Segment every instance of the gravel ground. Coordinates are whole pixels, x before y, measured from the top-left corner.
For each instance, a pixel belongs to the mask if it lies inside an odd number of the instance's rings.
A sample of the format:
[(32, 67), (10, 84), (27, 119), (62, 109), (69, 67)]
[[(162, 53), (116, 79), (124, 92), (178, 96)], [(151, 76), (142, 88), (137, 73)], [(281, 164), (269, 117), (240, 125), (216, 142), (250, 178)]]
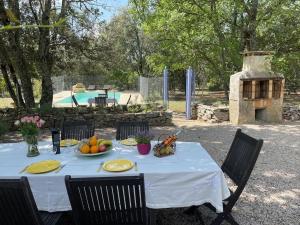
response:
[[(260, 124), (240, 126), (244, 132), (254, 137), (264, 139), (264, 145), (250, 179), (242, 195), (233, 210), (233, 215), (239, 224), (244, 225), (300, 225), (300, 177), (299, 173), (300, 169), (300, 122), (293, 123), (274, 124), (268, 125)], [(199, 141), (220, 166), (228, 151), (236, 130), (238, 127), (226, 123), (220, 124), (209, 124), (197, 121), (188, 121), (178, 118), (174, 120), (175, 127), (153, 127), (155, 135), (168, 134), (179, 128), (185, 129), (179, 139), (186, 141)], [(196, 217), (190, 216), (183, 214), (184, 209), (181, 208), (177, 209), (172, 209), (156, 210), (158, 225), (196, 225), (200, 224)], [(204, 208), (198, 209), (202, 214), (206, 224), (210, 224), (211, 220), (214, 218), (214, 214)], [(113, 138), (116, 130), (108, 128), (96, 131), (109, 138)], [(15, 135), (14, 139), (18, 139)]]
[[(257, 124), (240, 126), (244, 132), (254, 137), (264, 139), (264, 144), (254, 170), (248, 183), (236, 206), (233, 210), (233, 215), (239, 224), (248, 225), (284, 225), (300, 225), (300, 178), (299, 174), (300, 168), (300, 122), (294, 123), (288, 123), (272, 125)], [(164, 133), (168, 131), (177, 129), (177, 127), (184, 128), (184, 133), (180, 139), (187, 141), (199, 141), (217, 162), (221, 165), (228, 151), (236, 130), (239, 127), (228, 124), (206, 124), (199, 122), (187, 122), (183, 120), (175, 120), (176, 127), (158, 128), (154, 129), (156, 133)], [(182, 213), (184, 209), (169, 209), (157, 211), (158, 225), (190, 225), (199, 224), (195, 217), (191, 217)], [(202, 214), (206, 224), (210, 224), (215, 215), (204, 208), (198, 209)]]

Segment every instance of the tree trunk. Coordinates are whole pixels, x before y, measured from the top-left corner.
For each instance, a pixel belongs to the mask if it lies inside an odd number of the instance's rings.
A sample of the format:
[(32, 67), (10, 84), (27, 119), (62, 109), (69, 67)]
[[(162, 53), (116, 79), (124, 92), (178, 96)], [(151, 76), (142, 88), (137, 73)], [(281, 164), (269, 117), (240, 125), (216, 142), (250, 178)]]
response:
[(247, 18), (245, 18), (245, 24), (243, 29), (244, 49), (249, 50), (247, 51), (257, 50), (256, 39), (257, 18), (258, 8), (258, 0), (249, 1), (248, 6), (247, 3), (242, 0), (242, 2), (244, 6), (244, 10), (247, 16)]
[[(16, 106), (18, 107), (20, 106), (25, 108), (25, 104), (23, 99), (22, 94), (21, 88), (16, 75), (9, 56), (5, 47), (2, 39), (0, 37), (0, 50), (1, 68), (3, 76), (7, 76), (4, 78), (11, 97), (14, 101)], [(12, 83), (13, 81), (15, 87), (16, 93), (15, 92), (12, 85), (8, 75), (7, 66), (8, 66), (10, 74), (10, 78), (12, 79)], [(16, 103), (14, 99), (16, 95), (16, 99), (17, 101)]]
[(1, 72), (3, 76), (7, 89), (11, 97), (14, 102), (14, 104), (17, 106), (15, 107), (19, 107), (19, 103), (16, 95), (10, 80), (9, 77), (7, 70), (7, 68), (5, 64), (1, 64), (0, 66), (1, 68)]
[(21, 87), (18, 80), (13, 67), (10, 63), (8, 66), (9, 67), (10, 75), (11, 78), (14, 84), (16, 90), (16, 94), (18, 99), (19, 105), (24, 108), (26, 108), (22, 95), (22, 92)]
[(222, 80), (222, 85), (225, 92), (225, 96), (227, 99), (228, 95), (228, 81), (226, 71), (227, 71), (226, 60), (225, 53), (226, 55), (225, 37), (222, 30), (221, 24), (219, 20), (217, 9), (216, 0), (211, 0), (211, 17), (213, 24), (214, 30), (216, 33), (218, 38), (219, 46), (219, 55), (221, 63), (221, 69), (217, 70), (220, 72), (220, 76)]
[[(32, 85), (31, 76), (31, 72), (26, 61), (20, 42), (20, 32), (19, 28), (14, 30), (7, 30), (7, 34), (9, 45), (9, 50), (7, 50), (8, 55), (12, 58), (11, 62), (12, 62), (15, 69), (21, 81), (21, 85), (23, 93), (25, 99), (26, 107), (34, 107), (35, 102), (34, 101), (33, 89)], [(0, 12), (1, 16), (0, 19), (3, 25), (9, 25), (10, 23), (9, 18), (6, 13), (7, 12), (4, 6), (4, 2), (0, 0)], [(20, 19), (19, 5), (19, 1), (8, 0), (10, 10), (13, 12), (17, 19)]]
[[(53, 65), (52, 60), (53, 62), (50, 52), (50, 30), (47, 28), (39, 28), (40, 33), (39, 42), (38, 56), (39, 58), (39, 67), (40, 73), (42, 77), (42, 94), (40, 102), (40, 106), (45, 105), (51, 105), (52, 107), (53, 95), (53, 90), (51, 77), (52, 65)], [(44, 8), (44, 10), (42, 16), (42, 24), (45, 25), (49, 25), (50, 23), (51, 0), (46, 0), (44, 4), (46, 5), (40, 7)]]

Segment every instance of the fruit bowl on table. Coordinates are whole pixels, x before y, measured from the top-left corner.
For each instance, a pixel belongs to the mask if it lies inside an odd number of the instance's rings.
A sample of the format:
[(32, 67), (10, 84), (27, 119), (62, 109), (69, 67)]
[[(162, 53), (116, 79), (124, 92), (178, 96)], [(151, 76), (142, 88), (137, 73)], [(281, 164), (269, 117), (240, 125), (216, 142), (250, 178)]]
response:
[(112, 151), (112, 147), (108, 148), (106, 151), (95, 153), (83, 153), (78, 149), (75, 150), (75, 152), (77, 155), (90, 157), (95, 156), (103, 155), (108, 153)]
[(111, 140), (99, 139), (97, 137), (93, 136), (92, 138), (86, 139), (81, 140), (78, 146), (75, 150), (75, 153), (82, 156), (97, 156), (105, 154), (112, 151), (113, 145), (112, 147), (112, 142)]
[(160, 144), (158, 144), (154, 145), (153, 149), (154, 153), (154, 156), (158, 157), (162, 157), (169, 156), (175, 154), (176, 148), (176, 144), (175, 142), (170, 145), (166, 147), (161, 148)]

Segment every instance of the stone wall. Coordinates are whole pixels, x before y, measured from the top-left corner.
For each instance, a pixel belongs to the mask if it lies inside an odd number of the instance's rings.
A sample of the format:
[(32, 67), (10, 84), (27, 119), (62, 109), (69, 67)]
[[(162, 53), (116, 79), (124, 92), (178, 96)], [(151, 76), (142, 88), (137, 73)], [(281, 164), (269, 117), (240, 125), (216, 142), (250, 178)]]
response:
[(229, 108), (225, 106), (220, 107), (198, 104), (197, 107), (197, 119), (201, 119), (208, 122), (215, 123), (229, 120)]
[[(220, 107), (213, 106), (200, 104), (196, 104), (192, 106), (192, 114), (193, 119), (203, 120), (212, 123), (216, 123), (224, 121), (229, 121), (229, 108), (224, 106)], [(287, 121), (295, 121), (300, 120), (300, 106), (293, 105), (289, 104), (285, 104), (283, 108), (282, 114), (282, 118)], [(268, 122), (268, 120), (266, 117), (265, 121)]]
[(290, 105), (285, 105), (283, 109), (283, 119), (286, 120), (293, 121), (300, 120), (300, 106)]
[[(46, 122), (44, 128), (48, 128), (54, 125), (59, 126), (63, 120), (90, 119), (95, 120), (95, 124), (96, 128), (115, 127), (116, 123), (120, 121), (148, 121), (151, 126), (168, 126), (172, 125), (172, 112), (157, 111), (144, 113), (127, 113), (123, 112), (117, 113), (108, 113), (98, 110), (94, 108), (54, 108), (47, 112), (34, 112), (30, 114), (39, 114)], [(18, 111), (15, 109), (9, 108), (7, 109), (0, 109), (0, 116), (1, 120), (6, 121), (9, 125), (11, 130), (17, 129), (14, 125), (14, 121), (27, 114), (29, 114), (23, 111)]]

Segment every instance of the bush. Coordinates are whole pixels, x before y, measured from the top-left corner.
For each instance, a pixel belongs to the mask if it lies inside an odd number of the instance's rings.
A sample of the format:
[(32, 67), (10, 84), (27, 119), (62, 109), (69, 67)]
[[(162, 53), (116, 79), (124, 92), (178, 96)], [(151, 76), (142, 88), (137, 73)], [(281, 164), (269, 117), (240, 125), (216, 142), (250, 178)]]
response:
[(6, 122), (2, 121), (0, 121), (0, 137), (6, 133), (7, 133), (9, 129), (8, 128), (8, 124)]
[(137, 104), (138, 105), (134, 105), (128, 106), (128, 112), (131, 113), (138, 113), (143, 111), (142, 106)]

